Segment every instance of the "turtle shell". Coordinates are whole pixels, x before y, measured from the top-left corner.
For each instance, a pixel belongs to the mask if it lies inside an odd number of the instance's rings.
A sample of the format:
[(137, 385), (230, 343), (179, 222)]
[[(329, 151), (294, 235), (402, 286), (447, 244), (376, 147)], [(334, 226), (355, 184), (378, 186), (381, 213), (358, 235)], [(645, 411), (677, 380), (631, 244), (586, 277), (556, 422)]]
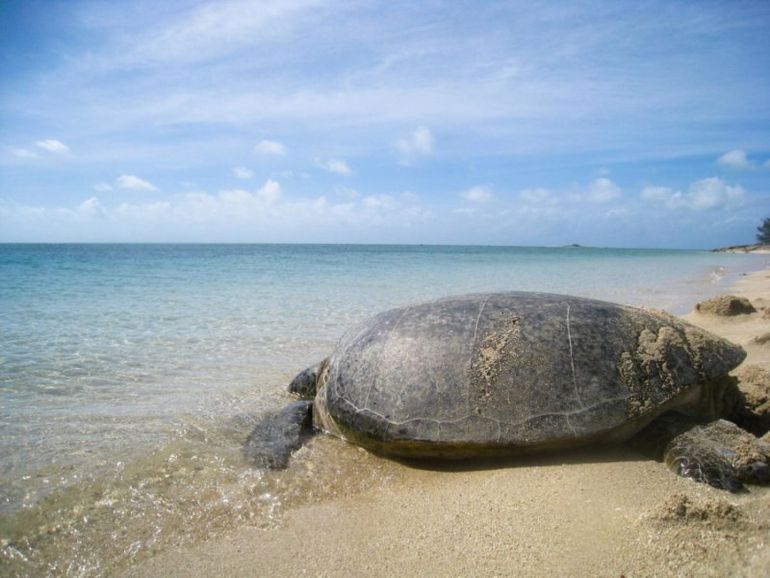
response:
[(746, 357), (740, 347), (663, 312), (562, 295), (516, 292), (506, 292), (449, 298), (387, 311), (375, 316), (347, 333), (329, 359), (320, 378), (315, 410), (317, 421), (330, 431), (373, 450), (391, 455), (460, 458), (486, 454), (515, 454), (548, 447), (559, 448), (587, 444), (596, 440), (629, 437), (664, 411), (697, 399), (700, 386), (728, 372)]

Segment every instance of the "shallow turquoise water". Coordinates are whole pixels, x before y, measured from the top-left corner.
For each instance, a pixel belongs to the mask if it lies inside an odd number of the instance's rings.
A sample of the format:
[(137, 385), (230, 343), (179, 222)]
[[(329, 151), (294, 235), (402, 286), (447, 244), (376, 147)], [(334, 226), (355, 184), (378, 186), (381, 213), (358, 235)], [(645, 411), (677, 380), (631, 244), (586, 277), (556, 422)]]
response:
[[(163, 467), (180, 463), (179, 454), (197, 459), (210, 447), (209, 461), (228, 475), (249, 476), (247, 466), (238, 462), (238, 447), (249, 430), (249, 416), (282, 402), (284, 386), (295, 373), (326, 355), (346, 328), (381, 309), (453, 294), (502, 290), (527, 290), (573, 294), (684, 313), (698, 300), (724, 290), (739, 274), (768, 265), (767, 256), (681, 251), (557, 248), (275, 245), (0, 245), (0, 513), (40, 509), (39, 501), (71, 487), (118, 479), (126, 466), (157, 450), (164, 456)], [(155, 476), (160, 462), (151, 460), (135, 470), (130, 484), (121, 478), (126, 501), (137, 479)], [(187, 444), (188, 454), (162, 450), (178, 443)], [(36, 547), (27, 544), (25, 553), (32, 557)]]
[(327, 353), (346, 327), (379, 310), (415, 301), (459, 293), (505, 290), (529, 290), (575, 294), (634, 304), (652, 305), (679, 312), (686, 311), (698, 297), (718, 291), (734, 276), (759, 264), (758, 257), (698, 252), (600, 249), (412, 246), (225, 245), (0, 245), (0, 392), (0, 453), (5, 473), (18, 473), (70, 454), (113, 452), (129, 434), (133, 445), (161, 440), (172, 422), (184, 413), (227, 411), (218, 405), (224, 395), (251, 390), (250, 400), (257, 404), (277, 394), (292, 374)]

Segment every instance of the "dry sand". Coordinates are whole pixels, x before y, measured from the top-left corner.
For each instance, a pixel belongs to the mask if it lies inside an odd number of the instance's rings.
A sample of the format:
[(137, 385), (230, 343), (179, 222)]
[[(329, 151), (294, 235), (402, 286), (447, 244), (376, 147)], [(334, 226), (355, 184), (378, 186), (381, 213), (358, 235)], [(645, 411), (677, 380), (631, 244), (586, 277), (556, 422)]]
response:
[[(770, 488), (750, 487), (749, 493), (731, 494), (679, 478), (662, 465), (623, 447), (490, 464), (466, 470), (418, 469), (365, 454), (355, 464), (359, 468), (371, 465), (385, 476), (368, 488), (290, 509), (274, 528), (244, 528), (191, 548), (164, 552), (127, 571), (126, 576), (549, 576), (770, 576)], [(685, 318), (743, 345), (750, 355), (745, 363), (770, 369), (770, 342), (756, 343), (752, 338), (770, 332), (770, 318), (763, 317), (762, 307), (770, 306), (770, 271), (761, 271), (743, 278), (730, 292), (750, 298), (759, 312), (728, 319), (693, 313)], [(300, 452), (297, 460), (332, 459), (345, 442), (321, 436)]]

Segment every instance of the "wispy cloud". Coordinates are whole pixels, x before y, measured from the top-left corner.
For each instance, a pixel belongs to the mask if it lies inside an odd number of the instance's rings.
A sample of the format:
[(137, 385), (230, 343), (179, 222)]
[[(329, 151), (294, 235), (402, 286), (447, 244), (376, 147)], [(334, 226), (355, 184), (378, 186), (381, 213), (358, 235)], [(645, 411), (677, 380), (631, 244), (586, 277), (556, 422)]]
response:
[(489, 201), (492, 197), (492, 193), (489, 187), (480, 185), (476, 185), (462, 192), (461, 196), (470, 202), (483, 203)]
[(395, 147), (401, 158), (401, 162), (405, 164), (412, 164), (418, 157), (427, 156), (433, 153), (434, 139), (430, 130), (425, 127), (418, 127), (409, 136), (398, 139), (395, 143)]
[[(677, 193), (677, 191), (669, 187), (661, 186), (645, 186), (640, 193), (640, 197), (645, 201), (662, 202), (669, 202)], [(679, 193), (680, 197), (681, 193)]]
[(274, 156), (281, 156), (286, 154), (286, 148), (282, 143), (275, 141), (265, 139), (256, 144), (254, 148), (254, 152), (259, 155)]
[(7, 150), (15, 157), (22, 159), (30, 159), (37, 158), (39, 155), (34, 151), (26, 148), (14, 147), (7, 147)]
[(107, 213), (105, 209), (96, 197), (91, 197), (78, 205), (75, 210), (78, 215), (89, 218), (104, 218)]
[(518, 198), (526, 204), (531, 205), (536, 205), (551, 204), (557, 201), (553, 193), (549, 190), (543, 187), (537, 187), (535, 188), (529, 188), (519, 191)]
[(255, 175), (253, 171), (247, 168), (243, 167), (234, 167), (232, 170), (232, 175), (239, 179), (246, 180), (252, 179)]
[(319, 4), (321, 0), (262, 0), (258, 3), (251, 0), (220, 0), (200, 3), (191, 9), (179, 13), (176, 18), (162, 23), (139, 35), (129, 55), (134, 60), (146, 63), (166, 63), (173, 62), (190, 63), (213, 60), (258, 43), (266, 38), (273, 38), (293, 28), (298, 18)]
[(71, 152), (68, 146), (59, 140), (55, 139), (45, 139), (45, 140), (36, 141), (35, 145), (39, 148), (48, 152), (59, 154)]
[(352, 171), (348, 164), (344, 160), (338, 159), (330, 159), (326, 161), (319, 161), (318, 164), (320, 167), (329, 172), (341, 175), (348, 176), (352, 175)]
[[(714, 141), (679, 139), (683, 105), (694, 122), (716, 117), (762, 119), (761, 91), (726, 66), (721, 80), (700, 73), (692, 54), (701, 51), (703, 61), (719, 62), (725, 57), (712, 40), (715, 34), (733, 32), (736, 23), (720, 22), (721, 10), (705, 8), (695, 17), (687, 7), (668, 8), (670, 18), (680, 23), (676, 34), (651, 11), (625, 5), (624, 10), (598, 5), (591, 22), (547, 3), (525, 9), (492, 5), (474, 8), (474, 26), (459, 38), (456, 32), (463, 10), (445, 12), (414, 8), (410, 13), (414, 24), (405, 30), (399, 17), (379, 13), (376, 5), (355, 6), (307, 0), (227, 1), (172, 4), (166, 10), (140, 11), (130, 2), (92, 9), (80, 18), (106, 34), (104, 40), (40, 83), (54, 88), (57, 105), (48, 93), (27, 95), (13, 103), (21, 110), (56, 118), (64, 108), (72, 124), (107, 132), (159, 125), (288, 127), (302, 135), (318, 127), (368, 128), (367, 138), (354, 138), (355, 130), (340, 133), (353, 145), (372, 146), (372, 142), (391, 140), (396, 127), (426, 124), (447, 135), (486, 135), (472, 141), (477, 154), (543, 151), (607, 150), (615, 145), (636, 155), (650, 153), (651, 143), (688, 142), (687, 147), (713, 152)], [(685, 54), (663, 66), (646, 65), (649, 38), (657, 32), (661, 53)], [(409, 136), (399, 139), (408, 151), (417, 151)], [(401, 153), (402, 162), (414, 163), (419, 155)], [(201, 60), (206, 60), (206, 75), (194, 73)], [(355, 57), (339, 60), (339, 46)], [(499, 138), (488, 138), (490, 124)], [(747, 9), (740, 19), (753, 17)], [(744, 98), (750, 88), (755, 97)]]
[(122, 189), (138, 191), (156, 191), (157, 187), (150, 182), (134, 175), (120, 175), (116, 180), (117, 186)]
[(749, 160), (745, 151), (740, 149), (735, 149), (722, 154), (717, 160), (718, 164), (735, 169), (751, 169), (755, 164)]
[(585, 190), (571, 195), (575, 200), (584, 202), (602, 204), (618, 199), (622, 194), (622, 189), (614, 182), (606, 177), (599, 177), (591, 182)]

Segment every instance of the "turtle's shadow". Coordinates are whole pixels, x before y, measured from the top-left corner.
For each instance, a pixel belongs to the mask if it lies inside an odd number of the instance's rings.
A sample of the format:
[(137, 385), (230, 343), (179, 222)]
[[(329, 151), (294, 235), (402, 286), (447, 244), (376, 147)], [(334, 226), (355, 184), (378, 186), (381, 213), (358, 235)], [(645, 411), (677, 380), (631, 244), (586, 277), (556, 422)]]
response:
[(529, 467), (625, 462), (657, 461), (626, 445), (556, 451), (539, 454), (520, 456), (474, 458), (455, 460), (423, 459), (383, 457), (414, 469), (443, 472), (464, 472)]

